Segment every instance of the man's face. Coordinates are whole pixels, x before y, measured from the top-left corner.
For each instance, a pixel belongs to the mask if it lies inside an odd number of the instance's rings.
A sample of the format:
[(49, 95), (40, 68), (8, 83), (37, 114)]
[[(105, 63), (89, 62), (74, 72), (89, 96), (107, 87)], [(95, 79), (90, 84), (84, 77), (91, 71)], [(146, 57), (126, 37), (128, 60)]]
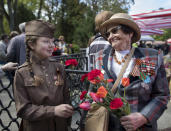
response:
[(4, 40), (5, 43), (8, 44), (9, 40), (7, 36)]

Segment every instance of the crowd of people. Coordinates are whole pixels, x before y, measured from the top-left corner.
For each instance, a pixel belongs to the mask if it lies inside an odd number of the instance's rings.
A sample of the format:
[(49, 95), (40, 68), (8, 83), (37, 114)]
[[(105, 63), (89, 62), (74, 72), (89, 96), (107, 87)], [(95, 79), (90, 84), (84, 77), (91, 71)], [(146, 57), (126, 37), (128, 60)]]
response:
[[(14, 82), (14, 95), (17, 114), (22, 120), (20, 124), (20, 131), (67, 131), (71, 123), (71, 117), (74, 111), (73, 107), (71, 105), (68, 86), (66, 80), (66, 74), (63, 65), (50, 60), (49, 58), (53, 55), (65, 55), (66, 51), (73, 53), (72, 44), (67, 45), (64, 39), (64, 36), (60, 36), (58, 39), (54, 39), (54, 34), (55, 28), (53, 24), (40, 20), (34, 20), (20, 24), (19, 26), (21, 33), (13, 32), (13, 35), (9, 39), (7, 35), (2, 35), (0, 46), (0, 63), (6, 66), (2, 66), (0, 71), (11, 70), (18, 68), (15, 73)], [(117, 92), (122, 96), (124, 91), (126, 89), (126, 98), (130, 105), (131, 112), (129, 115), (121, 117), (116, 123), (112, 121), (113, 117), (109, 113), (109, 119), (103, 122), (108, 122), (108, 131), (116, 131), (116, 125), (119, 121), (123, 127), (118, 131), (134, 131), (138, 129), (148, 131), (157, 131), (157, 121), (166, 109), (170, 96), (167, 78), (163, 62), (163, 57), (161, 52), (150, 48), (142, 48), (138, 47), (134, 48), (132, 44), (140, 40), (141, 33), (139, 27), (129, 15), (125, 13), (117, 13), (115, 14), (109, 11), (101, 11), (95, 18), (96, 32), (98, 33), (90, 40), (88, 49), (89, 65), (89, 70), (95, 69), (104, 70), (105, 79), (113, 79), (113, 84), (117, 79), (129, 55), (131, 57), (125, 72), (122, 75), (130, 80), (130, 85), (124, 89), (120, 83), (117, 88)], [(89, 118), (85, 114), (85, 126), (83, 126), (81, 130), (90, 131), (95, 131), (95, 128), (88, 126)], [(140, 77), (140, 72), (147, 74), (144, 79)], [(93, 126), (98, 126), (98, 122)], [(104, 131), (101, 129), (97, 131)], [(71, 50), (67, 50), (68, 47)], [(93, 108), (89, 110), (94, 110)]]
[[(19, 26), (21, 33), (20, 35), (17, 31), (12, 31), (9, 36), (7, 34), (3, 34), (1, 35), (0, 44), (0, 64), (4, 64), (8, 62), (15, 62), (21, 65), (26, 61), (26, 54), (25, 37), (25, 22), (19, 25)], [(64, 40), (64, 36), (59, 36), (59, 38), (58, 39), (54, 39), (54, 42), (53, 42), (55, 46), (53, 51), (52, 56), (58, 56), (62, 55), (73, 54), (74, 52), (74, 48), (73, 50), (72, 44), (67, 44)]]
[(53, 52), (52, 55), (55, 56), (65, 55), (69, 54), (73, 54), (74, 52), (74, 50), (71, 43), (69, 44), (66, 43), (64, 39), (64, 36), (60, 35), (62, 36), (59, 36), (59, 38), (54, 40), (55, 47)]

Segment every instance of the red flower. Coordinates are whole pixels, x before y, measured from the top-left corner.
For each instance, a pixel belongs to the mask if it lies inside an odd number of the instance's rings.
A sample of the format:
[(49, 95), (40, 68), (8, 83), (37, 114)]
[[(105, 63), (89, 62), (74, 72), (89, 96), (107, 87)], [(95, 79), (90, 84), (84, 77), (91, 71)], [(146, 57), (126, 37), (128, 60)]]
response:
[(89, 81), (93, 84), (101, 83), (100, 82), (100, 80), (96, 79), (92, 80)]
[(100, 70), (96, 69), (92, 70), (92, 71), (88, 73), (88, 80), (93, 80), (99, 76), (100, 76), (101, 72)]
[(102, 73), (97, 77), (101, 80), (104, 80), (104, 75)]
[(100, 82), (100, 81), (104, 79), (104, 77), (100, 70), (96, 69), (92, 70), (92, 71), (88, 73), (88, 79), (91, 83), (96, 84)]
[(82, 109), (85, 110), (89, 110), (91, 106), (89, 102), (87, 101), (82, 103), (78, 106)]
[(103, 102), (103, 99), (97, 96), (96, 93), (92, 92), (90, 92), (90, 96), (92, 97), (93, 101), (98, 102)]
[(123, 102), (122, 102), (121, 98), (114, 98), (110, 103), (110, 108), (113, 109), (117, 109), (122, 107), (123, 106)]
[(107, 81), (108, 83), (113, 82), (113, 79), (107, 79)]
[(80, 100), (83, 100), (85, 96), (87, 93), (87, 91), (82, 91), (82, 94), (80, 96)]
[(130, 82), (130, 79), (128, 78), (122, 78), (122, 85), (125, 87), (129, 86)]
[(54, 51), (54, 52), (58, 50), (59, 49), (55, 47), (53, 51)]
[(77, 60), (75, 59), (70, 59), (66, 61), (65, 60), (65, 65), (68, 66), (72, 65), (73, 66), (77, 66), (78, 64)]
[(82, 83), (88, 76), (88, 74), (84, 74), (83, 76), (82, 74), (81, 81)]

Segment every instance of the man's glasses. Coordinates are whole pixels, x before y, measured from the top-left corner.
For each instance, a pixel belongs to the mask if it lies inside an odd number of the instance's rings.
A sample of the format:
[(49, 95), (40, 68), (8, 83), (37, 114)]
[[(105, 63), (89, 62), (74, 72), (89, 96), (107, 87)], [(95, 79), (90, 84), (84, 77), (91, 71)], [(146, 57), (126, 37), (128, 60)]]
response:
[(119, 29), (121, 29), (121, 26), (119, 25), (115, 27), (110, 30), (104, 34), (105, 38), (108, 38), (110, 35), (110, 33), (115, 34), (116, 34)]

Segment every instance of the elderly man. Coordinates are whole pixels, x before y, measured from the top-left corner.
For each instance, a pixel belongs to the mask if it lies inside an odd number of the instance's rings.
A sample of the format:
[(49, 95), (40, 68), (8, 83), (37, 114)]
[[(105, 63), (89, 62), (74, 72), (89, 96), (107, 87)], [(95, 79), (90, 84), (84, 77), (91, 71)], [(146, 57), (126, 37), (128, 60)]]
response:
[[(157, 121), (167, 107), (167, 105), (169, 98), (169, 92), (168, 83), (166, 77), (166, 73), (163, 64), (163, 58), (161, 53), (156, 50), (147, 48), (135, 48), (131, 59), (122, 78), (129, 78), (130, 83), (126, 88), (121, 84), (118, 85), (117, 90), (122, 97), (125, 89), (126, 93), (126, 98), (130, 105), (131, 111), (131, 115), (123, 116), (120, 120), (122, 126), (128, 131), (134, 131), (139, 128), (140, 130), (149, 131), (157, 131)], [(105, 76), (111, 79), (116, 80), (122, 68), (129, 56), (133, 49), (132, 47), (132, 43), (137, 42), (140, 38), (140, 30), (137, 24), (133, 20), (130, 16), (124, 13), (118, 13), (113, 15), (110, 19), (104, 22), (101, 26), (100, 30), (102, 35), (110, 42), (111, 46), (110, 46), (102, 52), (101, 51), (97, 53), (95, 59), (96, 63), (94, 68), (102, 69), (103, 68), (105, 72)], [(115, 131), (114, 123), (109, 123), (109, 130)]]
[(16, 62), (20, 64), (18, 65), (22, 65), (26, 60), (26, 51), (25, 47), (26, 49), (25, 44), (25, 21), (23, 24), (22, 22), (19, 26), (19, 28), (22, 33), (20, 35), (16, 35), (18, 36), (12, 38), (9, 45), (7, 49), (7, 58), (9, 62)]

